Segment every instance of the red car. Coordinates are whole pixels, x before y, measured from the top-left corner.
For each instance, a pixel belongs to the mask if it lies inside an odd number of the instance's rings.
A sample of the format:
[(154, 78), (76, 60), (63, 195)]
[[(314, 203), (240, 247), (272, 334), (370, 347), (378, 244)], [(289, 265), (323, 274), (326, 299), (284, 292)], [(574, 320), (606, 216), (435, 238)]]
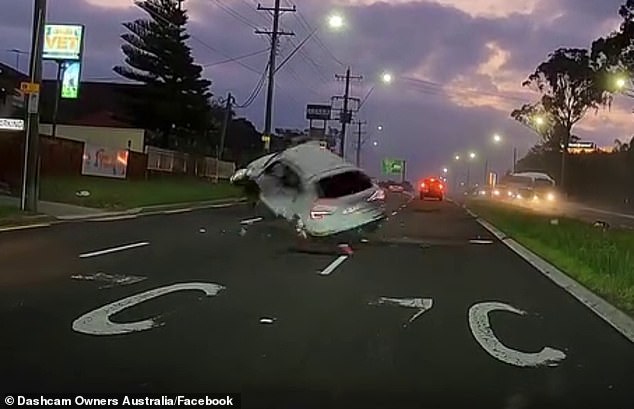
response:
[(422, 181), (419, 186), (419, 196), (421, 200), (425, 200), (425, 198), (435, 198), (441, 201), (444, 199), (445, 186), (440, 178), (431, 177)]

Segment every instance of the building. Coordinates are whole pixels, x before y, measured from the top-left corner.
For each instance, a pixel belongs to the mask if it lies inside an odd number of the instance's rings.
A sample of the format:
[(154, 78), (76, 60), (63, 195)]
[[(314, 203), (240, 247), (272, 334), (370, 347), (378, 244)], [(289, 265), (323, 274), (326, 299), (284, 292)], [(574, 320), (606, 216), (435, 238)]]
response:
[[(90, 144), (122, 149), (129, 149), (143, 153), (145, 142), (145, 131), (135, 127), (126, 120), (126, 114), (123, 109), (122, 99), (125, 93), (133, 93), (142, 86), (138, 84), (99, 82), (81, 82), (78, 99), (58, 99), (58, 105), (56, 137), (84, 142)], [(0, 118), (15, 118), (20, 119), (24, 117), (24, 96), (20, 90), (20, 83), (28, 80), (28, 76), (0, 62)], [(44, 135), (51, 135), (57, 85), (55, 80), (43, 80), (40, 89), (40, 132)]]

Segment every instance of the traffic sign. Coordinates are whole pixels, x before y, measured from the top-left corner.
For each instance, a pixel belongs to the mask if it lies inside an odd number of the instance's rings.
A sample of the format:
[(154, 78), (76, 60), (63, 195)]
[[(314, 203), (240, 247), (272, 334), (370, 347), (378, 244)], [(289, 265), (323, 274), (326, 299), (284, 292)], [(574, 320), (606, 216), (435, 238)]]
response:
[(29, 94), (38, 94), (40, 89), (40, 87), (39, 83), (24, 82), (20, 82), (20, 89), (22, 93)]
[(386, 158), (382, 160), (382, 170), (383, 174), (388, 175), (401, 175), (404, 170), (404, 160), (400, 159), (392, 159)]

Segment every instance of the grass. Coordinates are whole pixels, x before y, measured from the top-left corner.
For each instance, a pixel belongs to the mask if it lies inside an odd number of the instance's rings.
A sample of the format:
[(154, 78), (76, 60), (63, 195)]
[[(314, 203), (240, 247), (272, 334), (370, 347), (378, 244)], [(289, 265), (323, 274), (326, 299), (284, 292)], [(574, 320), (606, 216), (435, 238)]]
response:
[(588, 288), (606, 299), (629, 315), (634, 317), (634, 232), (625, 230), (612, 230), (604, 231), (589, 224), (577, 220), (558, 217), (559, 225), (553, 225), (549, 222), (554, 216), (546, 216), (497, 204), (477, 202), (469, 202), (469, 208), (526, 247), (551, 263)]
[(14, 206), (0, 205), (0, 226), (15, 225), (20, 225), (26, 223), (33, 223), (34, 218), (37, 218), (38, 214), (30, 212), (21, 211), (19, 208)]
[[(89, 207), (111, 209), (127, 209), (155, 205), (193, 202), (238, 197), (242, 196), (242, 191), (237, 187), (225, 182), (217, 184), (207, 181), (195, 179), (158, 179), (143, 181), (134, 181), (93, 177), (77, 177), (73, 178), (46, 178), (42, 180), (40, 188), (40, 199), (44, 200), (72, 204)], [(78, 197), (76, 193), (84, 190), (91, 193), (86, 197)]]

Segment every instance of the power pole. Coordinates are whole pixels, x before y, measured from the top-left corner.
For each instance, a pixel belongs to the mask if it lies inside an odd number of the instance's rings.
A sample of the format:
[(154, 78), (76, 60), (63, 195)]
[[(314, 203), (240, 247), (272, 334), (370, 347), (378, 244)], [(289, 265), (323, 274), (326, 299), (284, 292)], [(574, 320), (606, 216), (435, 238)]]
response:
[[(25, 143), (20, 206), (21, 210), (37, 211), (38, 193), (38, 189), (39, 135), (39, 89), (37, 93), (32, 93), (28, 95), (28, 107), (26, 117), (26, 139)], [(32, 33), (32, 39), (29, 71), (30, 83), (39, 85), (42, 80), (42, 61), (44, 36), (46, 17), (46, 0), (35, 0)]]
[(351, 75), (351, 70), (348, 66), (345, 76), (336, 74), (335, 77), (338, 80), (345, 80), (345, 87), (343, 99), (343, 109), (340, 120), (342, 125), (341, 128), (341, 144), (340, 148), (341, 156), (345, 159), (345, 144), (346, 130), (347, 124), (351, 122), (352, 115), (349, 109), (350, 91), (350, 79), (356, 79), (361, 80), (363, 77), (359, 75), (355, 76)]
[(358, 125), (357, 135), (356, 156), (356, 166), (360, 168), (360, 158), (362, 143), (362, 134), (364, 133), (362, 130), (362, 126), (366, 124), (368, 122), (364, 121), (360, 121), (360, 120), (355, 123)]
[(280, 8), (280, 0), (275, 0), (274, 7), (272, 8), (263, 7), (258, 3), (258, 11), (273, 11), (273, 24), (272, 31), (255, 30), (257, 34), (266, 34), (271, 36), (271, 48), (268, 67), (268, 84), (266, 104), (265, 123), (265, 128), (263, 138), (265, 142), (265, 151), (270, 151), (270, 143), (272, 123), (272, 112), (274, 85), (274, 77), (276, 69), (276, 62), (278, 39), (280, 35), (294, 35), (294, 33), (281, 31), (279, 29), (279, 18), (281, 12), (296, 12), (295, 5), (291, 8)]
[(229, 122), (231, 118), (232, 105), (234, 101), (232, 94), (229, 92), (226, 100), (225, 113), (222, 126), (219, 152), (218, 161), (223, 159), (224, 148), (227, 131)]

